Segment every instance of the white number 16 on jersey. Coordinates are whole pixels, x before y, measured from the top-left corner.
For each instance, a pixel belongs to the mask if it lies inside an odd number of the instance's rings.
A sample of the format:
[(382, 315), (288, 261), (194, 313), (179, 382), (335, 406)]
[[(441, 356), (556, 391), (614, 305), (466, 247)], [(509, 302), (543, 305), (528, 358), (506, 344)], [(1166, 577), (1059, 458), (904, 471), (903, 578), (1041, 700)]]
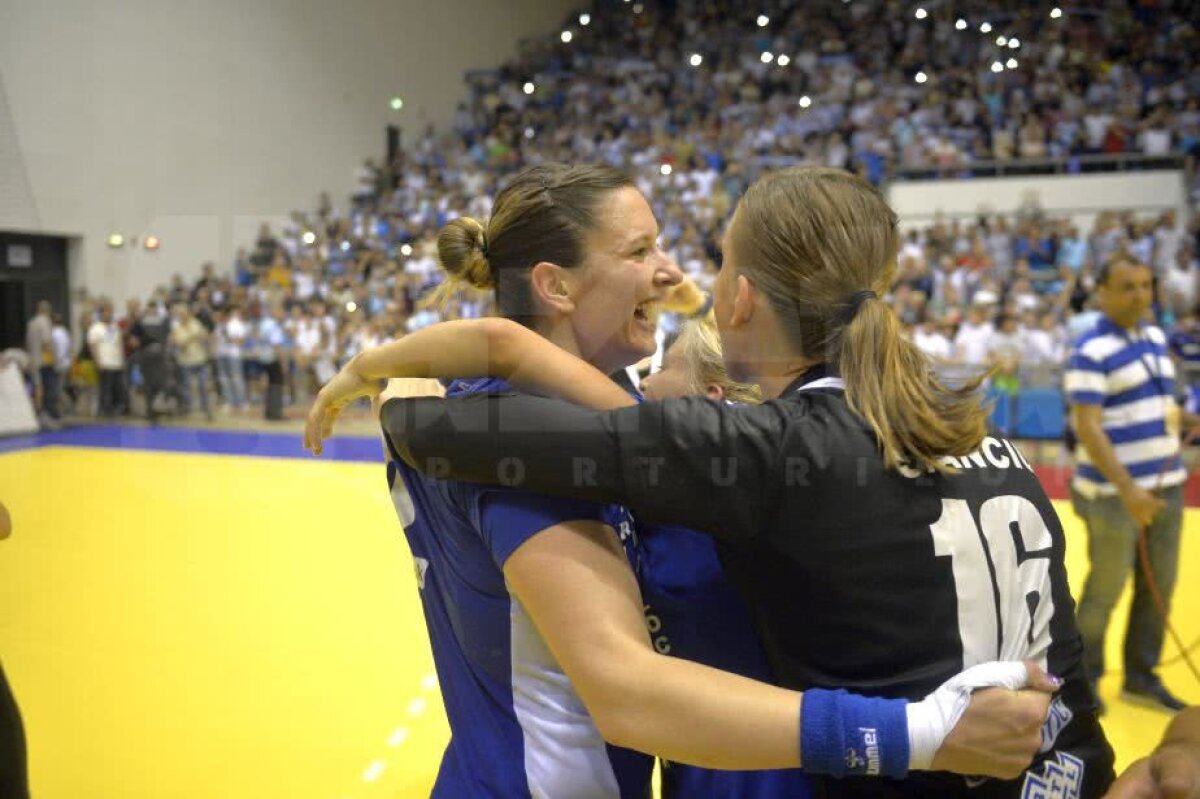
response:
[(986, 500), (979, 509), (978, 524), (966, 499), (943, 499), (942, 515), (931, 527), (936, 555), (951, 557), (958, 604), (958, 621), (963, 650), (964, 668), (987, 661), (1033, 659), (1045, 669), (1050, 637), (1050, 621), (1054, 612), (1050, 575), (1052, 537), (1038, 508), (1026, 498), (1006, 494)]

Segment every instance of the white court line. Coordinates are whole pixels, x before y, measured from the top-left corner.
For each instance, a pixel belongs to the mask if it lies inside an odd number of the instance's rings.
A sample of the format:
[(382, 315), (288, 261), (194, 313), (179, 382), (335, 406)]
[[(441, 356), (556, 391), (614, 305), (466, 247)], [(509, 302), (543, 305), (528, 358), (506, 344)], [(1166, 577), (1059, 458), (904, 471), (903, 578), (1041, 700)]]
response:
[(388, 746), (395, 747), (399, 746), (405, 742), (409, 734), (409, 730), (404, 727), (398, 727), (388, 739)]
[(381, 775), (387, 765), (382, 760), (376, 760), (370, 764), (364, 773), (363, 778), (364, 782), (374, 782)]

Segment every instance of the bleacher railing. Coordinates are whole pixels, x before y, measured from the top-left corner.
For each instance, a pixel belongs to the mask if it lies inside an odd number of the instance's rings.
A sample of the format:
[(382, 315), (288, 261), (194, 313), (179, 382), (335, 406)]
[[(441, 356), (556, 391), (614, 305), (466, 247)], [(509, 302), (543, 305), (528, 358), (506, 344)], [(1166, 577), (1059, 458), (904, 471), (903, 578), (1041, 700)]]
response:
[(1185, 169), (1188, 161), (1183, 154), (1147, 155), (1135, 153), (1085, 155), (1045, 158), (1030, 158), (978, 161), (961, 164), (943, 165), (935, 164), (895, 168), (889, 177), (890, 181), (908, 181), (942, 179), (1069, 174)]
[[(1068, 407), (1063, 388), (1064, 366), (1056, 363), (1019, 368), (1015, 380), (992, 380), (985, 389), (987, 400), (992, 403), (990, 426), (994, 433), (1019, 439), (1038, 440), (1062, 440), (1067, 423)], [(1177, 395), (1184, 393), (1187, 387), (1200, 385), (1200, 369), (1182, 363), (1176, 377)], [(947, 364), (938, 367), (938, 372), (951, 384), (979, 373), (981, 368)]]

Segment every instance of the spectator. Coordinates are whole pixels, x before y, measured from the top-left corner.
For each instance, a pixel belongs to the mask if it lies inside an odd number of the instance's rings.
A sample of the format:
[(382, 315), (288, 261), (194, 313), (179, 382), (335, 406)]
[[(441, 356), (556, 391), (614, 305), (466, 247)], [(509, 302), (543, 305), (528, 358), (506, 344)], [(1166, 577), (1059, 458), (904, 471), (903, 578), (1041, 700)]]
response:
[[(202, 266), (202, 274), (193, 287), (190, 298), (193, 302), (199, 299), (200, 291), (212, 292), (218, 288), (218, 281), (216, 277), (214, 265), (210, 262), (205, 262)], [(239, 256), (244, 254), (244, 250), (239, 250)]]
[(213, 347), (216, 354), (217, 366), (222, 398), (228, 407), (239, 410), (247, 408), (247, 402), (243, 363), (243, 351), (247, 336), (247, 328), (241, 317), (240, 307), (234, 306), (229, 309), (218, 313), (217, 322), (213, 335)]
[(1164, 213), (1153, 233), (1153, 263), (1156, 273), (1160, 278), (1168, 274), (1176, 264), (1177, 256), (1180, 249), (1186, 242), (1185, 233), (1177, 224), (1175, 211), (1169, 210)]
[(112, 305), (105, 301), (99, 306), (99, 318), (88, 328), (87, 341), (92, 359), (99, 374), (99, 401), (98, 414), (103, 418), (113, 418), (124, 412), (127, 402), (124, 367), (125, 363), (122, 337), (113, 317)]
[(987, 320), (987, 310), (983, 304), (974, 304), (969, 311), (967, 319), (960, 327), (954, 342), (954, 351), (957, 360), (967, 366), (977, 367), (981, 370), (989, 364), (989, 343), (995, 331), (991, 322)]
[[(1185, 706), (1165, 688), (1155, 672), (1163, 644), (1163, 622), (1154, 605), (1147, 583), (1133, 564), (1140, 530), (1145, 532), (1151, 574), (1165, 602), (1169, 603), (1176, 579), (1182, 512), (1182, 483), (1186, 476), (1179, 459), (1179, 410), (1173, 405), (1173, 371), (1162, 330), (1143, 322), (1152, 300), (1150, 268), (1123, 255), (1104, 267), (1099, 277), (1098, 297), (1103, 316), (1094, 329), (1075, 342), (1065, 383), (1071, 409), (1071, 424), (1078, 438), (1076, 473), (1071, 485), (1074, 506), (1087, 525), (1090, 569), (1078, 607), (1078, 620), (1090, 679), (1094, 682), (1104, 674), (1104, 637), (1111, 611), (1132, 570), (1134, 577), (1134, 594), (1124, 646), (1124, 691), (1130, 696), (1175, 711)], [(1189, 414), (1188, 425), (1200, 421)]]
[(989, 365), (995, 369), (991, 385), (1001, 392), (1015, 397), (1020, 388), (1019, 370), (1021, 365), (1022, 337), (1018, 329), (1018, 321), (1015, 316), (1005, 313), (1000, 316), (998, 328), (991, 335), (987, 344), (987, 356)]
[(269, 420), (283, 420), (283, 396), (284, 380), (283, 365), (286, 358), (285, 345), (285, 333), (282, 326), (283, 311), (280, 306), (260, 318), (255, 335), (255, 358), (267, 377), (264, 417)]
[(146, 311), (131, 329), (132, 336), (137, 345), (135, 356), (142, 376), (142, 391), (147, 418), (155, 425), (158, 420), (160, 404), (164, 401), (169, 383), (169, 366), (167, 348), (170, 330), (170, 319), (158, 301), (152, 299), (147, 304)]
[[(62, 401), (66, 393), (71, 365), (71, 335), (64, 322), (63, 316), (57, 312), (52, 315), (52, 338), (54, 354), (54, 368), (57, 379), (57, 390), (54, 395), (56, 408), (61, 417), (63, 413)], [(68, 408), (74, 407), (72, 403)]]
[(1139, 135), (1139, 141), (1143, 154), (1150, 156), (1161, 156), (1166, 155), (1170, 152), (1172, 143), (1172, 133), (1167, 123), (1167, 116), (1164, 109), (1158, 108), (1141, 126), (1141, 131)]
[(1169, 338), (1169, 347), (1176, 364), (1176, 370), (1180, 378), (1180, 387), (1185, 400), (1184, 407), (1188, 412), (1200, 414), (1200, 319), (1193, 310), (1180, 317)]
[(1071, 225), (1059, 245), (1058, 250), (1057, 263), (1060, 268), (1064, 267), (1077, 275), (1083, 268), (1087, 262), (1087, 243), (1080, 235), (1078, 227)]
[(912, 337), (914, 344), (923, 352), (933, 358), (943, 361), (951, 360), (953, 353), (953, 346), (950, 340), (942, 331), (940, 324), (930, 315), (916, 327)]
[(1200, 265), (1194, 255), (1191, 242), (1184, 242), (1176, 251), (1173, 266), (1165, 275), (1162, 284), (1165, 306), (1177, 319), (1192, 312), (1200, 298)]
[(209, 421), (213, 418), (208, 396), (208, 344), (209, 334), (206, 328), (192, 313), (187, 304), (181, 302), (174, 307), (174, 322), (170, 335), (170, 342), (181, 370), (186, 391), (186, 408), (189, 413), (194, 413), (199, 406)]
[(38, 302), (36, 313), (27, 323), (25, 340), (29, 361), (29, 367), (35, 390), (35, 398), (41, 412), (51, 420), (58, 420), (60, 416), (58, 404), (59, 392), (58, 374), (55, 365), (52, 312), (50, 303), (44, 300)]

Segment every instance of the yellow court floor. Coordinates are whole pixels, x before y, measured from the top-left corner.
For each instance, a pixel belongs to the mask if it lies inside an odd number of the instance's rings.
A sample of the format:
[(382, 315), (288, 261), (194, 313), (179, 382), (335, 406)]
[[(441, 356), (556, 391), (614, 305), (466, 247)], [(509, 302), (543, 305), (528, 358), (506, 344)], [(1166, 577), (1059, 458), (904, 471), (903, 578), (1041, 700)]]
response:
[[(14, 535), (0, 544), (0, 654), (26, 720), (33, 799), (394, 799), (427, 796), (448, 735), (407, 549), (387, 496), (382, 466), (347, 462), (59, 447), (0, 454), (0, 498), (13, 513)], [(1108, 677), (1101, 688), (1111, 707), (1105, 720), (1122, 764), (1147, 751), (1167, 723), (1167, 715), (1117, 702), (1119, 677)], [(1175, 621), (1189, 642), (1200, 634), (1200, 510), (1188, 510)], [(1086, 572), (1082, 527), (1063, 503), (1058, 504), (1069, 532), (1071, 573), (1077, 586)], [(1186, 699), (1200, 704), (1200, 686), (1178, 664), (1163, 670), (1166, 683)], [(1117, 664), (1125, 601), (1108, 642)]]

